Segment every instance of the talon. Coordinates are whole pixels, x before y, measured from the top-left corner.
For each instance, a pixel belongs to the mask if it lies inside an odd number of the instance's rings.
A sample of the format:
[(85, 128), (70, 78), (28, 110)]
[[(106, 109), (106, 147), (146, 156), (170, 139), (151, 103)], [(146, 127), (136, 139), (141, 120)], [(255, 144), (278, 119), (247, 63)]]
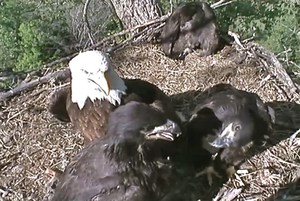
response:
[(210, 166), (206, 168), (202, 171), (196, 174), (195, 177), (196, 178), (204, 174), (207, 174), (207, 177), (209, 185), (210, 185), (211, 187), (213, 182), (212, 175), (214, 175), (219, 178), (221, 178), (221, 177), (217, 171), (215, 170), (213, 166)]
[(59, 178), (62, 173), (60, 170), (56, 169), (47, 168), (45, 171), (45, 174), (51, 178), (46, 182), (45, 186), (48, 187), (50, 187), (51, 189), (51, 187), (55, 181), (59, 179)]
[(227, 168), (226, 171), (228, 178), (232, 177), (236, 172), (235, 167), (233, 166), (231, 166)]

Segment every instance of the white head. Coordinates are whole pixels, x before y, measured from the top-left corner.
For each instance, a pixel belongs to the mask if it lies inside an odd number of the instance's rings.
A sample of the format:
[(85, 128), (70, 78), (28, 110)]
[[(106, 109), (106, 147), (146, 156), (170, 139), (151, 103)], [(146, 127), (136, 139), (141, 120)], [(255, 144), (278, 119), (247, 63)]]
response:
[(82, 52), (71, 60), (69, 63), (72, 79), (72, 102), (77, 103), (80, 109), (82, 109), (84, 105), (87, 98), (89, 97), (93, 103), (96, 99), (103, 100), (103, 99), (107, 100), (114, 105), (121, 103), (121, 97), (125, 92), (127, 88), (124, 82), (118, 75), (114, 70), (111, 61), (108, 56), (104, 53), (99, 51), (85, 51), (87, 52)]

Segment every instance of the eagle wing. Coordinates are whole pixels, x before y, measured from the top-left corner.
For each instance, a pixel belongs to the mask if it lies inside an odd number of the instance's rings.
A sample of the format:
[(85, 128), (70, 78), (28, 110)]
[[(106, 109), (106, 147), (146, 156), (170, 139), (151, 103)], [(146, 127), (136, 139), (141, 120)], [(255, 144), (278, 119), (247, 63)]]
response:
[[(222, 101), (222, 102), (224, 106), (219, 111), (219, 112), (221, 116), (221, 111), (233, 104), (230, 104), (230, 100), (234, 101), (236, 105), (234, 106), (239, 108), (243, 107), (247, 107), (249, 110), (260, 118), (269, 123), (271, 119), (268, 108), (260, 98), (257, 94), (241, 90), (234, 88), (232, 85), (228, 84), (222, 83), (214, 86), (206, 91), (207, 95), (208, 98), (197, 106), (193, 114), (194, 114), (203, 108), (207, 107), (216, 110), (216, 109), (219, 104), (217, 103)], [(215, 112), (218, 113), (218, 111)]]
[(91, 144), (87, 145), (80, 153), (71, 160), (66, 169), (59, 179), (58, 183), (55, 189), (55, 193), (51, 201), (76, 201), (89, 200), (108, 201), (106, 200), (115, 201), (128, 201), (141, 200), (146, 193), (138, 186), (132, 185), (128, 183), (126, 178), (128, 175), (119, 173), (120, 164), (115, 163), (114, 160), (108, 159), (104, 153), (107, 142), (103, 139), (95, 141)]
[[(255, 115), (257, 116), (257, 111), (258, 111), (256, 102), (256, 98), (247, 92), (236, 89), (232, 85), (228, 84), (218, 84), (211, 88), (206, 91), (207, 98), (198, 104), (193, 112), (190, 120), (191, 124), (194, 124), (195, 129), (207, 134), (208, 133), (213, 134), (213, 130), (217, 130), (221, 128), (223, 121), (230, 115), (235, 114), (246, 107), (248, 109)], [(198, 124), (196, 119), (200, 120)], [(193, 123), (192, 120), (195, 119)]]
[(257, 114), (266, 122), (268, 123), (271, 128), (271, 126), (272, 118), (276, 118), (271, 116), (274, 115), (270, 112), (268, 107), (261, 99), (257, 94), (253, 93), (248, 93), (250, 97), (251, 95), (255, 101), (257, 110)]

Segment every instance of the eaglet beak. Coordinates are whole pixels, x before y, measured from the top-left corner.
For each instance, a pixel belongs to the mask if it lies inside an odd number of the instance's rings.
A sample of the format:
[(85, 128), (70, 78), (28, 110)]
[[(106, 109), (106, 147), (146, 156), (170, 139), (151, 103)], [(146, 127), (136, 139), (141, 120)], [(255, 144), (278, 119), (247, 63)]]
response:
[(234, 138), (236, 132), (235, 132), (233, 127), (233, 123), (231, 123), (223, 130), (219, 137), (212, 142), (211, 145), (217, 148), (228, 148), (232, 142)]
[(169, 141), (173, 141), (178, 137), (181, 135), (181, 130), (179, 126), (174, 122), (170, 120), (169, 119), (166, 123), (160, 126), (155, 127), (152, 131), (146, 133), (146, 138), (151, 139), (160, 139)]

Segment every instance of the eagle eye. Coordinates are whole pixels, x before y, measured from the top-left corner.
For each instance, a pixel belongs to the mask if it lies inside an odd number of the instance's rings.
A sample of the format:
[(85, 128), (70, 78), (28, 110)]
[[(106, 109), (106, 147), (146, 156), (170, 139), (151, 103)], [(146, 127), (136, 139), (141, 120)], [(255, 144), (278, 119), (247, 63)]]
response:
[(92, 74), (87, 71), (88, 70), (81, 69), (84, 73), (90, 75), (88, 74)]

